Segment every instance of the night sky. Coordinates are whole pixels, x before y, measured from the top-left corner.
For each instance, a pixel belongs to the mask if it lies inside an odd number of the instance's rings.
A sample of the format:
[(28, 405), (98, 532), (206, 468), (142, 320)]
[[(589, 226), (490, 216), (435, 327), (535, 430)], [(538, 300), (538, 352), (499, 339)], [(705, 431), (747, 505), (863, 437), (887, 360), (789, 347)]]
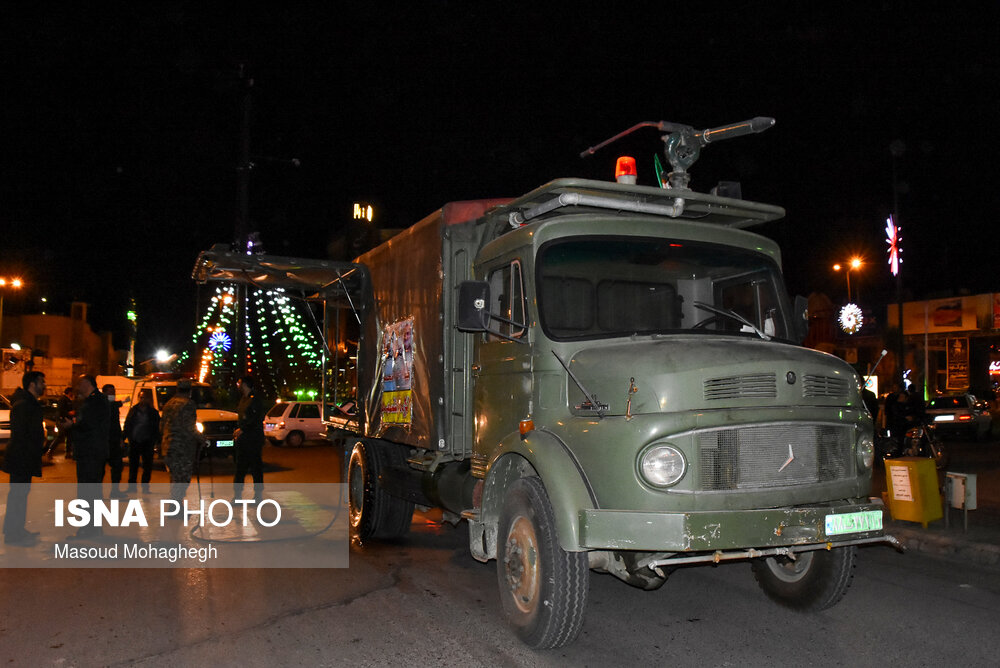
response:
[(707, 128), (758, 116), (774, 116), (778, 124), (768, 132), (707, 147), (692, 171), (694, 189), (707, 190), (719, 180), (741, 181), (744, 198), (785, 206), (788, 218), (755, 229), (781, 243), (790, 293), (825, 292), (842, 301), (846, 285), (830, 265), (858, 252), (870, 262), (851, 282), (863, 302), (891, 299), (892, 283), (885, 267), (884, 219), (893, 207), (893, 141), (906, 147), (896, 162), (904, 253), (904, 288), (916, 298), (966, 289), (974, 293), (1000, 290), (995, 274), (997, 193), (998, 33), (995, 3), (762, 3), (602, 2), (600, 11), (569, 3), (560, 11), (513, 3), (425, 2), (303, 5), (276, 2), (268, 9), (198, 3), (80, 3), (0, 11), (3, 92), (0, 116), (0, 276), (21, 273), (34, 288), (7, 298), (5, 313), (35, 312), (44, 294), (52, 312), (67, 313), (70, 300), (89, 301), (93, 327), (115, 332), (117, 346), (126, 346), (124, 313), (130, 296), (139, 304), (141, 358), (160, 346), (178, 349), (192, 336), (198, 291), (189, 275), (198, 252), (234, 236), (241, 66), (253, 82), (251, 222), (269, 253), (322, 258), (348, 228), (353, 201), (372, 202), (380, 227), (406, 227), (450, 200), (516, 196), (557, 177), (613, 178), (614, 158), (626, 152), (639, 160), (640, 183), (653, 184), (652, 155), (663, 147), (656, 130), (646, 129), (586, 160), (579, 152), (641, 121), (667, 120)]

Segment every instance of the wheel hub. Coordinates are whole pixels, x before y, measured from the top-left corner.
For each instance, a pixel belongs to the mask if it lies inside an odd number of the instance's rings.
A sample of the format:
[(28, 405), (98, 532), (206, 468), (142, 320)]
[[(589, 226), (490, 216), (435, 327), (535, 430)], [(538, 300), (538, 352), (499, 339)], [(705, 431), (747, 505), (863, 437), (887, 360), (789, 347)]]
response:
[(783, 557), (778, 558), (772, 557), (767, 559), (767, 563), (770, 570), (778, 579), (788, 583), (793, 583), (798, 581), (803, 578), (810, 568), (812, 563), (813, 552), (803, 552), (796, 555), (794, 559)]
[(540, 584), (540, 569), (537, 551), (537, 538), (531, 522), (523, 517), (518, 517), (512, 524), (505, 544), (504, 571), (511, 596), (518, 609), (525, 613), (531, 612), (535, 607), (535, 602), (539, 594)]

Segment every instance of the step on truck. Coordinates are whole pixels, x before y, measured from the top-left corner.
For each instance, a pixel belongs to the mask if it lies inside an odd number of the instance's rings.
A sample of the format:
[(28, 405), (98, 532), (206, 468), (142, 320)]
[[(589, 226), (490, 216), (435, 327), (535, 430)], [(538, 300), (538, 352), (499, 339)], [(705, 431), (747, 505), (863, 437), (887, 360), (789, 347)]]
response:
[[(663, 131), (671, 173), (656, 177), (662, 187), (636, 185), (626, 172), (615, 182), (561, 178), (517, 198), (451, 202), (351, 263), (243, 254), (220, 245), (199, 255), (193, 275), (197, 281), (250, 281), (259, 289), (276, 287), (323, 304), (328, 353), (323, 376), (357, 385), (358, 432), (345, 442), (351, 528), (362, 541), (399, 538), (408, 532), (414, 509), (441, 508), (447, 520), (467, 522), (470, 554), (483, 563), (494, 559), (503, 611), (517, 635), (532, 648), (555, 648), (573, 641), (583, 624), (591, 570), (608, 573), (642, 589), (657, 589), (677, 566), (746, 559), (766, 596), (800, 610), (821, 610), (839, 602), (851, 583), (858, 545), (895, 542), (884, 534), (882, 501), (869, 498), (874, 448), (872, 420), (862, 402), (857, 374), (835, 356), (801, 347), (807, 325), (804, 298), (791, 302), (784, 290), (778, 246), (745, 228), (784, 216), (780, 207), (745, 201), (724, 185), (707, 195), (689, 189), (687, 168), (709, 142), (767, 129), (774, 121), (762, 118), (702, 132), (673, 123), (648, 123)], [(336, 361), (345, 341), (357, 341), (355, 368)]]

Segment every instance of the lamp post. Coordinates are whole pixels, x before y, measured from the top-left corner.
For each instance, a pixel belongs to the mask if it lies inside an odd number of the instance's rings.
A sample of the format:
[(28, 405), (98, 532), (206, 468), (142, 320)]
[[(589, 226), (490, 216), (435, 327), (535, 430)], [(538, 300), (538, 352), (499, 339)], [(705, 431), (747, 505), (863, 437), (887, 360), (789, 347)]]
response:
[(22, 280), (18, 278), (0, 277), (0, 347), (2, 347), (3, 340), (2, 337), (3, 311), (3, 306), (4, 294), (7, 289), (19, 289), (24, 286)]
[(891, 272), (895, 279), (897, 313), (899, 328), (899, 336), (897, 340), (897, 369), (896, 378), (902, 388), (904, 386), (903, 375), (905, 348), (903, 336), (904, 327), (903, 320), (902, 281), (899, 269), (901, 249), (900, 245), (899, 222), (899, 196), (901, 189), (901, 185), (898, 179), (897, 160), (905, 153), (906, 147), (904, 141), (896, 139), (890, 144), (889, 149), (892, 159), (892, 184), (893, 211), (887, 222), (887, 227)]
[(845, 270), (847, 289), (847, 302), (851, 304), (850, 271), (860, 269), (863, 264), (863, 260), (860, 257), (854, 256), (843, 265), (838, 263), (833, 265), (833, 270), (836, 271)]

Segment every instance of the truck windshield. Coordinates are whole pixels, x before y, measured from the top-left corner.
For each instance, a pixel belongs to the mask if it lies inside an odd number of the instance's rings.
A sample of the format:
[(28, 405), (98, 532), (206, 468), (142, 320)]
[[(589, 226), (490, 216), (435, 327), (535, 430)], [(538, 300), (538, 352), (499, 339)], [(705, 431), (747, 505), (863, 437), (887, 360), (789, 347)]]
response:
[[(197, 385), (192, 387), (191, 397), (195, 402), (198, 408), (212, 408), (215, 400), (211, 387)], [(155, 388), (157, 396), (157, 405), (161, 411), (168, 401), (173, 397), (176, 392), (176, 385), (168, 385)]]
[(789, 339), (789, 310), (778, 268), (768, 256), (727, 246), (658, 239), (603, 237), (551, 242), (540, 249), (537, 266), (539, 290), (538, 298), (540, 322), (547, 335), (557, 341), (650, 334), (695, 333)]

